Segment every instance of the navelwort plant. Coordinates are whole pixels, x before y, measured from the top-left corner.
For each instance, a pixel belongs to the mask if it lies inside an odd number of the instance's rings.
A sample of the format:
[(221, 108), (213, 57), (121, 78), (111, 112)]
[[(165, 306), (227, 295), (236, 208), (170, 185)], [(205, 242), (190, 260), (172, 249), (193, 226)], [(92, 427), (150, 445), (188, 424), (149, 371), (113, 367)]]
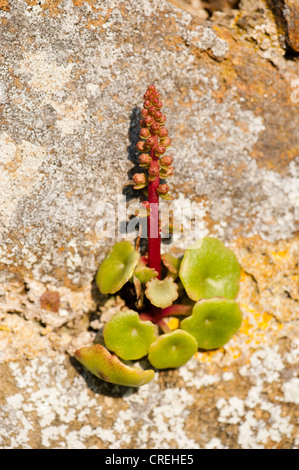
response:
[[(137, 173), (133, 176), (134, 189), (143, 191), (147, 200), (142, 202), (147, 219), (148, 247), (146, 256), (140, 256), (138, 243), (135, 248), (129, 241), (122, 241), (114, 245), (97, 271), (96, 282), (102, 294), (115, 294), (128, 283), (134, 286), (136, 293), (136, 310), (119, 311), (104, 326), (103, 335), (106, 348), (102, 345), (97, 344), (77, 350), (74, 355), (85, 367), (102, 380), (116, 384), (134, 387), (138, 387), (151, 381), (155, 374), (153, 369), (143, 370), (139, 367), (128, 365), (124, 361), (136, 361), (147, 356), (149, 362), (156, 369), (176, 368), (186, 363), (198, 350), (209, 350), (219, 348), (229, 341), (241, 326), (242, 316), (239, 306), (234, 300), (239, 290), (240, 267), (235, 254), (216, 238), (208, 237), (199, 240), (187, 249), (182, 257), (178, 258), (169, 253), (161, 255), (161, 239), (159, 221), (159, 198), (173, 199), (169, 192), (169, 186), (162, 181), (173, 174), (172, 157), (164, 154), (171, 143), (165, 124), (166, 118), (161, 111), (162, 105), (158, 91), (154, 85), (149, 85), (144, 96), (140, 135), (141, 140), (136, 144), (139, 152), (139, 166), (147, 172)], [(171, 330), (167, 324), (167, 318), (176, 316), (181, 320), (177, 329)]]

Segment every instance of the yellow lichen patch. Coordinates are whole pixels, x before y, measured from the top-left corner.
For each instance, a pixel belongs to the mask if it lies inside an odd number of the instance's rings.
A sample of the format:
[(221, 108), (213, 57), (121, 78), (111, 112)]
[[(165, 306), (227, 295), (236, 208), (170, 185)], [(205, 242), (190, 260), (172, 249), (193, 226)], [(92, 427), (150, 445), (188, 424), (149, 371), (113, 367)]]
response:
[(218, 360), (223, 354), (224, 350), (225, 349), (221, 348), (217, 350), (205, 351), (199, 351), (195, 354), (195, 358), (200, 362), (207, 363), (211, 363)]
[(247, 336), (248, 336), (251, 329), (251, 325), (248, 318), (244, 318), (242, 322), (241, 328), (240, 328), (239, 332)]
[(59, 6), (62, 2), (62, 0), (46, 0), (41, 4), (36, 0), (25, 0), (26, 2), (30, 7), (39, 6), (45, 11), (49, 11), (50, 16), (57, 16), (60, 12), (61, 14), (61, 8), (60, 10)]
[(240, 292), (238, 297), (240, 302), (251, 306), (260, 312), (266, 313), (280, 322), (295, 320), (299, 314), (299, 307), (298, 303), (299, 297), (298, 281), (299, 275), (298, 263), (299, 253), (299, 239), (296, 237), (291, 240), (283, 240), (273, 243), (263, 240), (257, 236), (249, 238), (240, 238), (232, 243), (232, 248), (236, 254), (243, 269)]
[(6, 11), (9, 12), (10, 10), (10, 5), (8, 1), (6, 0), (0, 0), (0, 10)]
[(95, 0), (73, 0), (74, 7), (75, 6), (80, 8), (85, 3), (86, 3), (92, 7), (93, 7), (94, 1)]
[[(258, 345), (267, 341), (265, 331), (269, 328), (275, 329), (279, 326), (273, 316), (263, 311), (261, 307), (257, 304), (256, 309), (249, 305), (240, 303), (240, 306), (244, 316), (241, 327), (238, 333), (241, 339), (242, 339), (248, 344), (254, 346)], [(244, 295), (246, 291), (243, 294), (241, 285), (241, 293)]]
[(101, 27), (105, 22), (105, 21), (106, 20), (99, 16), (99, 18), (97, 19), (89, 19), (87, 23), (87, 28), (89, 29), (93, 29)]
[(258, 323), (258, 327), (262, 329), (266, 329), (268, 326), (270, 321), (273, 320), (273, 317), (267, 313), (263, 313), (262, 316), (262, 320)]
[[(88, 29), (94, 29), (102, 27), (108, 20), (113, 10), (112, 8), (108, 8), (107, 14), (103, 17), (99, 14), (97, 19), (88, 19), (87, 26)], [(112, 24), (108, 26), (113, 26)], [(97, 10), (93, 9), (96, 11), (99, 11)]]
[(289, 256), (289, 250), (287, 249), (276, 252), (274, 251), (271, 252), (271, 253), (275, 260), (279, 262), (283, 260), (288, 254)]
[(8, 327), (4, 326), (0, 326), (0, 330), (8, 332), (10, 332), (10, 329)]

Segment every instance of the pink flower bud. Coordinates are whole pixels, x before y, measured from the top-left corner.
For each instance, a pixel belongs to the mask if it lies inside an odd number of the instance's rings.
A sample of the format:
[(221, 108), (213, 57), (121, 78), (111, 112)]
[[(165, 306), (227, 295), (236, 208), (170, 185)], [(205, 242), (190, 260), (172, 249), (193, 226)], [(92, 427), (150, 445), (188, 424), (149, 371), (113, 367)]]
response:
[(163, 115), (160, 111), (156, 111), (155, 116), (156, 121), (159, 122), (159, 121), (162, 117)]
[(141, 111), (141, 115), (144, 117), (148, 115), (148, 109), (147, 108), (143, 108)]
[(151, 92), (156, 92), (156, 86), (153, 84), (152, 84), (148, 86), (148, 91)]
[(173, 158), (170, 156), (167, 155), (163, 156), (160, 160), (160, 164), (164, 166), (168, 166), (172, 164), (173, 162)]
[(159, 124), (155, 122), (151, 125), (150, 129), (152, 133), (157, 134), (160, 128), (160, 124)]
[(158, 157), (164, 153), (165, 153), (166, 149), (167, 148), (163, 145), (160, 144), (156, 146), (154, 153), (156, 157)]
[(145, 123), (148, 127), (152, 125), (154, 121), (154, 118), (151, 116), (149, 115), (145, 117), (144, 120)]
[(144, 152), (145, 150), (145, 143), (144, 141), (140, 141), (139, 142), (138, 141), (136, 145), (137, 149), (141, 152)]
[(148, 109), (149, 114), (153, 116), (155, 115), (156, 111), (156, 110), (155, 106), (150, 106)]
[(159, 172), (161, 178), (164, 179), (165, 177), (165, 179), (172, 175), (173, 173), (173, 168), (174, 167), (170, 166), (166, 168), (168, 169), (167, 170), (163, 169), (161, 169), (160, 174)]
[(156, 99), (152, 100), (152, 102), (156, 109), (158, 109), (158, 110), (162, 108), (163, 105), (161, 101), (160, 102), (158, 98), (154, 98)]
[(154, 146), (156, 142), (156, 138), (153, 136), (149, 136), (151, 137), (147, 138), (146, 142), (144, 143), (146, 143), (146, 147), (149, 148), (153, 147)]
[(161, 144), (162, 142), (164, 147), (169, 147), (171, 144), (171, 140), (167, 135), (165, 138), (161, 138)]
[(148, 128), (142, 128), (140, 131), (140, 138), (145, 139), (146, 139), (150, 136), (150, 132)]
[(143, 105), (145, 109), (146, 108), (150, 108), (148, 107), (151, 106), (151, 102), (148, 98), (147, 100), (145, 100)]
[(133, 182), (137, 185), (141, 184), (145, 184), (147, 182), (146, 175), (143, 173), (138, 173), (134, 174), (133, 178)]
[(143, 201), (142, 204), (147, 210), (150, 210), (150, 203), (147, 201)]
[(166, 184), (160, 184), (157, 189), (157, 193), (160, 194), (166, 194), (169, 190), (170, 189), (168, 185)]
[(155, 166), (153, 166), (149, 168), (148, 172), (150, 176), (158, 176), (159, 172), (159, 167)]
[(152, 160), (152, 157), (151, 159), (150, 155), (144, 153), (139, 156), (139, 160), (140, 164), (145, 165), (149, 164)]
[(156, 119), (160, 124), (164, 124), (166, 122), (166, 118), (164, 114), (163, 113), (161, 117), (158, 121), (157, 117)]
[(165, 138), (168, 134), (168, 130), (164, 127), (160, 127), (160, 129), (158, 133), (158, 136), (161, 138)]

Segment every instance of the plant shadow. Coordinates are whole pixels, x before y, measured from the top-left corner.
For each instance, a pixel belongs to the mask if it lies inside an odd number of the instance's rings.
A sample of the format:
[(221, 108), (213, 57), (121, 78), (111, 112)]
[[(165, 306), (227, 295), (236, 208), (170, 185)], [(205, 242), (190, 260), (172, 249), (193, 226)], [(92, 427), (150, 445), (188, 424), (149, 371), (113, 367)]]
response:
[[(139, 161), (138, 157), (140, 153), (135, 146), (140, 139), (139, 135), (140, 129), (140, 121), (142, 117), (140, 108), (136, 106), (132, 110), (130, 116), (130, 123), (128, 131), (129, 145), (127, 148), (127, 159), (134, 165), (127, 171), (127, 180), (132, 181), (133, 176), (135, 173), (139, 173), (143, 171), (139, 166)], [(121, 234), (129, 233), (135, 231), (137, 239), (138, 233), (141, 233), (140, 244), (139, 246), (141, 254), (145, 253), (147, 246), (147, 237), (142, 235), (146, 233), (145, 220), (139, 219), (139, 223), (134, 228), (132, 225), (132, 221), (136, 217), (131, 216), (130, 220), (120, 222), (119, 229)], [(133, 185), (128, 184), (124, 186), (123, 193), (127, 202), (134, 200), (143, 200), (143, 193), (140, 191), (133, 190)]]
[[(128, 132), (129, 144), (127, 148), (128, 160), (133, 163), (134, 166), (127, 172), (128, 180), (130, 181), (135, 173), (141, 171), (139, 166), (139, 162), (138, 157), (139, 153), (136, 147), (137, 142), (141, 139), (139, 137), (141, 114), (141, 109), (138, 107), (134, 107), (131, 112), (130, 117), (130, 123)], [(141, 195), (138, 191), (134, 190), (132, 185), (126, 185), (123, 190), (123, 193), (129, 201), (137, 198)]]

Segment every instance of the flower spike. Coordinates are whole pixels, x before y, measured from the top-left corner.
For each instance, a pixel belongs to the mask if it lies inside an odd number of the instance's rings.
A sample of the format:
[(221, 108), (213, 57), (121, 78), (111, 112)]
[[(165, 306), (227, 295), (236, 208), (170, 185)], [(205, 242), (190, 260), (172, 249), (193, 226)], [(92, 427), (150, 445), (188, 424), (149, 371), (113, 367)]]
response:
[(148, 86), (144, 96), (143, 108), (141, 112), (142, 118), (140, 122), (141, 129), (140, 134), (141, 141), (137, 142), (137, 149), (142, 153), (139, 157), (139, 166), (148, 171), (147, 175), (138, 173), (132, 178), (135, 184), (134, 189), (143, 189), (147, 185), (146, 191), (143, 192), (147, 198), (148, 208), (148, 267), (158, 273), (158, 279), (161, 275), (161, 240), (159, 222), (159, 197), (169, 200), (174, 199), (169, 193), (169, 187), (165, 184), (160, 184), (160, 178), (164, 179), (172, 175), (173, 169), (171, 165), (173, 160), (172, 157), (166, 156), (162, 157), (160, 162), (160, 157), (166, 152), (166, 148), (171, 144), (171, 140), (168, 135), (168, 131), (164, 125), (166, 121), (166, 116), (160, 111), (163, 106), (160, 94), (154, 84)]

